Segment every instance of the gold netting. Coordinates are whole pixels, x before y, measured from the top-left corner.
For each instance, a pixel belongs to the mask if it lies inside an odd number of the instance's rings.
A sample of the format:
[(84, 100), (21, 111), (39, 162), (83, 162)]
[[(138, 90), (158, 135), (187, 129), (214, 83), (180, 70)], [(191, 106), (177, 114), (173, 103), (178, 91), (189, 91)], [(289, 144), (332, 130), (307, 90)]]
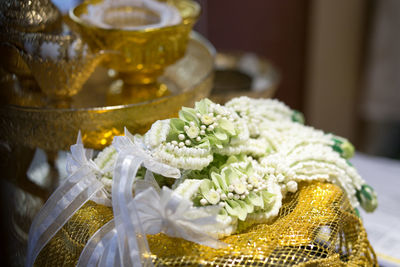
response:
[[(272, 223), (253, 226), (242, 233), (227, 237), (222, 240), (230, 246), (223, 249), (214, 249), (177, 238), (171, 238), (162, 234), (148, 236), (149, 247), (152, 253), (151, 257), (155, 266), (235, 266), (239, 265), (256, 266), (378, 266), (375, 254), (369, 242), (361, 221), (355, 214), (347, 198), (339, 187), (333, 184), (318, 182), (300, 184), (298, 192), (287, 197), (283, 204), (279, 215)], [(89, 202), (75, 214), (47, 245), (40, 254), (34, 265), (45, 266), (76, 265), (79, 255), (90, 236), (102, 225), (112, 218), (112, 212), (109, 208)]]

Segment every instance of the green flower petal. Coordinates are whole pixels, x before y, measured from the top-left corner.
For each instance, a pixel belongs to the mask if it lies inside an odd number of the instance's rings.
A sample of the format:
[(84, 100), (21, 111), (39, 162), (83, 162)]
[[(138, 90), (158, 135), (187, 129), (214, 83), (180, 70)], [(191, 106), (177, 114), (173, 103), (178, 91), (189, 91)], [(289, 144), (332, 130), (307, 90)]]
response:
[(252, 202), (248, 203), (246, 201), (240, 200), (236, 200), (241, 206), (241, 207), (245, 209), (247, 213), (248, 214), (252, 213), (254, 210), (254, 206), (250, 203)]
[(219, 123), (219, 128), (220, 126), (223, 130), (227, 131), (230, 135), (236, 135), (235, 127), (233, 123), (232, 122), (225, 119), (220, 119), (218, 123)]
[(228, 135), (224, 132), (221, 130), (217, 129), (214, 133), (214, 136), (221, 141), (227, 141), (228, 139)]
[(209, 112), (209, 107), (212, 102), (208, 99), (204, 99), (200, 101), (195, 103), (195, 108), (199, 113), (204, 114), (208, 114)]
[(217, 138), (213, 135), (209, 135), (204, 139), (208, 139), (210, 146), (216, 148), (223, 148), (222, 141)]
[(332, 147), (335, 151), (339, 153), (343, 158), (348, 159), (353, 157), (354, 155), (355, 150), (353, 145), (346, 139), (338, 136), (335, 136), (331, 139), (334, 141), (334, 145)]
[(262, 197), (258, 194), (254, 192), (250, 192), (248, 196), (249, 201), (255, 206), (259, 207), (264, 208), (264, 201)]
[(238, 217), (238, 219), (243, 221), (245, 220), (247, 216), (247, 212), (246, 208), (241, 206), (237, 201), (233, 200), (227, 200), (226, 203), (229, 204), (225, 206), (225, 208), (230, 215)]
[(199, 120), (196, 115), (196, 111), (194, 109), (185, 107), (182, 107), (181, 111), (179, 111), (179, 118), (184, 121), (188, 123), (192, 121), (199, 125)]
[(216, 186), (216, 187), (221, 189), (222, 190), (226, 192), (228, 191), (228, 187), (225, 181), (221, 175), (215, 172), (212, 172), (211, 175), (210, 175), (213, 182)]
[(208, 191), (212, 188), (212, 184), (210, 180), (206, 179), (204, 179), (200, 186), (200, 192), (203, 194), (208, 193)]
[(170, 119), (170, 130), (167, 137), (167, 141), (178, 140), (178, 135), (184, 131), (184, 128), (185, 122), (180, 119), (176, 118), (172, 118), (174, 119)]
[(171, 129), (173, 129), (177, 131), (182, 131), (184, 130), (185, 122), (180, 119), (176, 118), (172, 118), (171, 120), (170, 118), (170, 123)]
[(266, 210), (270, 210), (272, 207), (274, 203), (274, 200), (275, 194), (273, 194), (267, 191), (263, 191), (262, 190), (261, 195), (263, 199), (264, 205), (264, 209)]

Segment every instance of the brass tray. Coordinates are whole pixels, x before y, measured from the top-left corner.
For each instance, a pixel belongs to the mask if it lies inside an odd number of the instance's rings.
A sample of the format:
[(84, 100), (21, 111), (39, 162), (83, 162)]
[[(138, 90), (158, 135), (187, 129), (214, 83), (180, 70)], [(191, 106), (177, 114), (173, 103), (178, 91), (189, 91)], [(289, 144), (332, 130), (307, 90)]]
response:
[(235, 97), (243, 96), (247, 96), (255, 98), (268, 98), (274, 95), (280, 82), (280, 73), (270, 61), (254, 53), (234, 51), (223, 51), (216, 54), (215, 63), (215, 74), (214, 87), (211, 93), (210, 99), (216, 102), (223, 104)]
[(4, 137), (8, 143), (34, 148), (38, 147), (48, 151), (65, 150), (75, 142), (78, 131), (81, 130), (85, 146), (96, 149), (101, 149), (111, 143), (113, 136), (122, 134), (125, 126), (133, 133), (145, 133), (154, 121), (176, 116), (182, 106), (192, 106), (195, 101), (208, 96), (213, 84), (214, 64), (214, 55), (215, 51), (211, 44), (196, 34), (192, 34), (185, 56), (175, 64), (167, 68), (160, 80), (167, 85), (171, 93), (167, 96), (144, 102), (122, 105), (107, 106), (107, 99), (113, 79), (108, 76), (106, 69), (98, 67), (79, 94), (73, 97), (70, 108), (43, 108), (9, 105), (0, 106), (0, 127)]

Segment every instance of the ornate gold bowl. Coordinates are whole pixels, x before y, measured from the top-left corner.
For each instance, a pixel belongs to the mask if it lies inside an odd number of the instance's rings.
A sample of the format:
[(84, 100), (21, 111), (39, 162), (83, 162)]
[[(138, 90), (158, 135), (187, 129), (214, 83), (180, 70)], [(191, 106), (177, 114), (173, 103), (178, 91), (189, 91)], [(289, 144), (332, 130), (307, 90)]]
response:
[[(29, 67), (42, 92), (48, 97), (62, 99), (75, 95), (81, 90), (82, 86), (90, 76), (103, 57), (103, 53), (91, 53), (88, 48), (75, 34), (71, 33), (59, 35), (55, 35), (37, 33), (33, 34), (26, 34), (24, 40), (25, 44), (29, 44), (32, 50), (30, 54), (20, 51), (21, 56)], [(50, 47), (57, 51), (56, 55), (43, 56), (40, 52), (43, 47)]]
[[(85, 16), (88, 16), (90, 8), (97, 5), (101, 5), (104, 1), (94, 0), (90, 0), (83, 3), (70, 11), (70, 17), (77, 27), (83, 38), (89, 45), (94, 52), (104, 50), (109, 52), (110, 56), (103, 61), (103, 66), (118, 71), (118, 77), (122, 79), (124, 90), (149, 91), (148, 99), (158, 97), (165, 89), (157, 80), (167, 66), (172, 64), (182, 57), (185, 53), (190, 32), (200, 13), (200, 7), (196, 2), (188, 0), (172, 0), (165, 2), (177, 8), (183, 20), (177, 25), (155, 28), (146, 28), (139, 30), (132, 30), (128, 28), (123, 28), (123, 23), (108, 24), (110, 27), (105, 28), (90, 22)], [(134, 8), (127, 5), (114, 10), (106, 10), (103, 12), (126, 12), (128, 15)], [(141, 12), (148, 13), (151, 11), (139, 10)]]

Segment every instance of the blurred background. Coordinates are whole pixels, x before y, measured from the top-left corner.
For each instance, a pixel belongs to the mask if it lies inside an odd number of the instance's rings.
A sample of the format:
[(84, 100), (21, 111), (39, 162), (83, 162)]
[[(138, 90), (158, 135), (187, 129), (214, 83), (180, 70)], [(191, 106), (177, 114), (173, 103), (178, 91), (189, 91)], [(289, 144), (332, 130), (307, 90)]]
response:
[(400, 26), (400, 0), (313, 0), (291, 1), (253, 0), (248, 2), (225, 0), (212, 1), (198, 0), (203, 10), (202, 16), (195, 29), (211, 41), (218, 51), (251, 51), (270, 60), (281, 73), (281, 82), (275, 96), (290, 106), (303, 112), (306, 118), (306, 123), (315, 127), (347, 137), (356, 146), (357, 150), (370, 154), (400, 159), (400, 34), (398, 30)]
[[(309, 0), (293, 1), (253, 0), (249, 2), (226, 0), (211, 1), (197, 0), (202, 5), (202, 15), (195, 28), (215, 46), (218, 51), (227, 51), (252, 52), (271, 61), (280, 73), (280, 82), (275, 97), (283, 101), (293, 108), (301, 111), (305, 114), (307, 124), (346, 137), (362, 152), (374, 155), (400, 159), (400, 34), (398, 30), (400, 26), (400, 0)], [(59, 9), (65, 12), (72, 6), (78, 4), (82, 0), (53, 0)]]

